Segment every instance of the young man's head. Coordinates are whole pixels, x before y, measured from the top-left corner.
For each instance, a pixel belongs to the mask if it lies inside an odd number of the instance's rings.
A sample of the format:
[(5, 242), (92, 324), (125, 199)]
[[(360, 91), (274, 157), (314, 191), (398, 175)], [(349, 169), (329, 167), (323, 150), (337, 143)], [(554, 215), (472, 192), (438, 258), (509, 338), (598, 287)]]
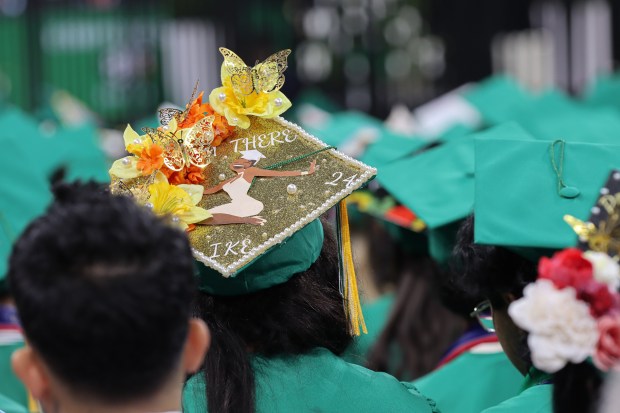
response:
[[(127, 197), (113, 196), (93, 184), (74, 184), (57, 187), (55, 200), (46, 213), (31, 224), (15, 244), (9, 263), (8, 280), (29, 346), (14, 355), (13, 366), (20, 378), (44, 406), (87, 404), (91, 406), (115, 405), (114, 411), (123, 411), (121, 406), (142, 405), (153, 411), (176, 410), (180, 404), (181, 387), (186, 374), (199, 368), (208, 345), (208, 332), (202, 322), (191, 318), (191, 304), (194, 293), (193, 260), (188, 240), (183, 233), (169, 226)], [(175, 405), (169, 402), (178, 395)], [(71, 411), (67, 406), (58, 410)]]
[(457, 243), (453, 253), (455, 282), (466, 295), (474, 297), (485, 297), (491, 302), (495, 330), (505, 352), (512, 362), (522, 373), (526, 373), (530, 365), (528, 349), (524, 333), (517, 327), (509, 316), (507, 311), (510, 303), (522, 296), (524, 287), (528, 284), (535, 281), (537, 277), (537, 264), (505, 248), (487, 245), (478, 245), (474, 243), (474, 217), (471, 216), (464, 221), (457, 235)]

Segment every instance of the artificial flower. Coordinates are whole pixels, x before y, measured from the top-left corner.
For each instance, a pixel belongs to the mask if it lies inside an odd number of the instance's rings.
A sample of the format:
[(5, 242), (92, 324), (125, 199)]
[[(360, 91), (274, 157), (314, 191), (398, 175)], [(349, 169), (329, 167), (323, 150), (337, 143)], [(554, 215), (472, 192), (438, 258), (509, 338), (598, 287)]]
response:
[(236, 127), (230, 125), (225, 117), (219, 113), (215, 111), (211, 105), (207, 103), (207, 113), (214, 116), (213, 126), (214, 136), (213, 142), (210, 144), (215, 147), (219, 146), (222, 142), (233, 135)]
[(147, 176), (162, 167), (164, 162), (163, 153), (163, 149), (159, 146), (153, 143), (149, 137), (145, 135), (140, 135), (132, 129), (128, 124), (123, 135), (126, 151), (132, 154), (115, 161), (109, 171), (110, 175), (123, 179), (129, 179), (141, 176)]
[(187, 230), (191, 224), (195, 224), (210, 218), (211, 214), (206, 210), (196, 206), (202, 198), (204, 188), (199, 185), (171, 185), (167, 180), (163, 173), (159, 172), (154, 183), (149, 186), (148, 190), (150, 197), (148, 200), (152, 207), (153, 212), (158, 215), (172, 217), (172, 222), (183, 230)]
[(606, 371), (613, 368), (617, 369), (620, 365), (620, 315), (616, 314), (614, 315), (608, 315), (601, 317), (598, 321), (599, 338), (593, 358), (595, 365), (601, 370)]
[(143, 176), (149, 175), (155, 171), (161, 169), (164, 163), (163, 150), (159, 145), (152, 143), (145, 146), (140, 153), (136, 166)]
[(221, 78), (223, 86), (215, 89), (209, 94), (209, 102), (215, 111), (225, 116), (228, 124), (246, 129), (250, 126), (250, 120), (248, 116), (254, 116), (264, 118), (272, 118), (278, 116), (291, 107), (291, 102), (283, 93), (277, 90), (271, 92), (253, 91), (246, 95), (237, 91), (233, 87), (230, 74), (227, 70), (224, 62), (221, 69)]
[(539, 262), (538, 270), (539, 274), (539, 278), (552, 280), (556, 287), (561, 289), (569, 286), (578, 289), (583, 285), (593, 278), (593, 266), (591, 262), (584, 257), (581, 250), (574, 248), (569, 248), (554, 254), (552, 258), (543, 257)]
[(616, 296), (610, 291), (608, 286), (593, 279), (588, 282), (581, 285), (577, 292), (577, 297), (581, 300), (586, 302), (589, 306), (591, 313), (594, 317), (599, 317), (609, 312), (612, 308), (617, 307), (618, 304), (616, 300)]
[(164, 166), (161, 170), (168, 179), (169, 182), (174, 185), (187, 184), (202, 184), (205, 180), (204, 171), (203, 169), (193, 165), (186, 166), (180, 171), (174, 171)]
[(597, 281), (608, 285), (611, 291), (617, 291), (620, 286), (620, 266), (616, 260), (612, 258), (607, 254), (602, 252), (588, 251), (583, 254), (585, 258), (593, 264), (593, 273), (594, 277)]
[(592, 316), (588, 305), (576, 297), (575, 289), (568, 287), (561, 289), (556, 288), (553, 282), (547, 279), (540, 279), (524, 288), (524, 296), (510, 305), (508, 311), (515, 324), (529, 333), (528, 342), (534, 367), (549, 373), (557, 372), (569, 362), (574, 363), (581, 363), (593, 354), (599, 336), (597, 322)]
[(197, 98), (192, 102), (188, 106), (187, 114), (183, 120), (178, 125), (179, 129), (189, 128), (193, 126), (200, 120), (207, 116), (208, 109), (209, 105), (208, 103), (202, 103), (203, 96), (204, 92), (201, 91)]

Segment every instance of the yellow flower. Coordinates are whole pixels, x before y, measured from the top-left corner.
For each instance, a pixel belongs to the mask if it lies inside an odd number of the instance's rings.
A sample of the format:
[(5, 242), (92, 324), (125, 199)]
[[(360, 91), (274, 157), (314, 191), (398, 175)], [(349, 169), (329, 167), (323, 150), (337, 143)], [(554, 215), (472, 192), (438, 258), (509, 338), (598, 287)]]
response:
[(254, 116), (264, 118), (272, 118), (281, 114), (291, 107), (291, 102), (283, 93), (278, 90), (271, 92), (260, 92), (254, 91), (247, 95), (240, 93), (233, 88), (230, 76), (222, 64), (221, 77), (223, 86), (215, 89), (209, 94), (209, 101), (214, 110), (219, 113), (224, 115), (230, 125), (237, 126), (243, 129), (247, 129), (250, 125), (250, 120), (248, 116)]
[(152, 142), (150, 138), (146, 135), (141, 136), (137, 133), (128, 125), (123, 134), (126, 151), (132, 154), (115, 161), (109, 171), (110, 175), (123, 179), (129, 179), (149, 175), (155, 170), (159, 169), (163, 164), (163, 150), (157, 145)]
[(155, 214), (162, 216), (170, 216), (173, 223), (183, 230), (188, 229), (189, 225), (201, 222), (211, 217), (211, 214), (203, 208), (196, 206), (202, 198), (204, 188), (199, 185), (170, 185), (164, 175), (158, 172), (154, 183), (149, 186), (148, 191), (150, 195), (148, 202), (152, 205), (152, 209)]

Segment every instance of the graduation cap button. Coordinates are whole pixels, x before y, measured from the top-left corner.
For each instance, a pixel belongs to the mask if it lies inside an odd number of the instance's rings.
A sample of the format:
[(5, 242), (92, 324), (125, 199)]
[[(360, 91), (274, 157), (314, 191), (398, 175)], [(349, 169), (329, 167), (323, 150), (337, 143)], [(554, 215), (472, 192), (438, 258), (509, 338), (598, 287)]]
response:
[(571, 199), (575, 198), (579, 196), (581, 192), (578, 188), (571, 186), (566, 186), (562, 188), (561, 188), (559, 192), (559, 195), (564, 198)]

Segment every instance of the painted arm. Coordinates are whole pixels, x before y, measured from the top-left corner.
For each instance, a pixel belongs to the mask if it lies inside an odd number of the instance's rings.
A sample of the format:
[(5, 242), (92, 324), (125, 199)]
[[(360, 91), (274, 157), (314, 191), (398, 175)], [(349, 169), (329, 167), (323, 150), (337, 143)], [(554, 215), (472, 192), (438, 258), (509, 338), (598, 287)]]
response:
[(213, 194), (218, 192), (222, 189), (225, 184), (232, 180), (233, 179), (228, 179), (213, 187), (204, 189), (203, 194), (206, 195)]
[(269, 170), (258, 168), (253, 168), (252, 175), (258, 177), (282, 177), (297, 176), (313, 174), (316, 169), (316, 161), (311, 161), (310, 167), (308, 171), (281, 171)]

